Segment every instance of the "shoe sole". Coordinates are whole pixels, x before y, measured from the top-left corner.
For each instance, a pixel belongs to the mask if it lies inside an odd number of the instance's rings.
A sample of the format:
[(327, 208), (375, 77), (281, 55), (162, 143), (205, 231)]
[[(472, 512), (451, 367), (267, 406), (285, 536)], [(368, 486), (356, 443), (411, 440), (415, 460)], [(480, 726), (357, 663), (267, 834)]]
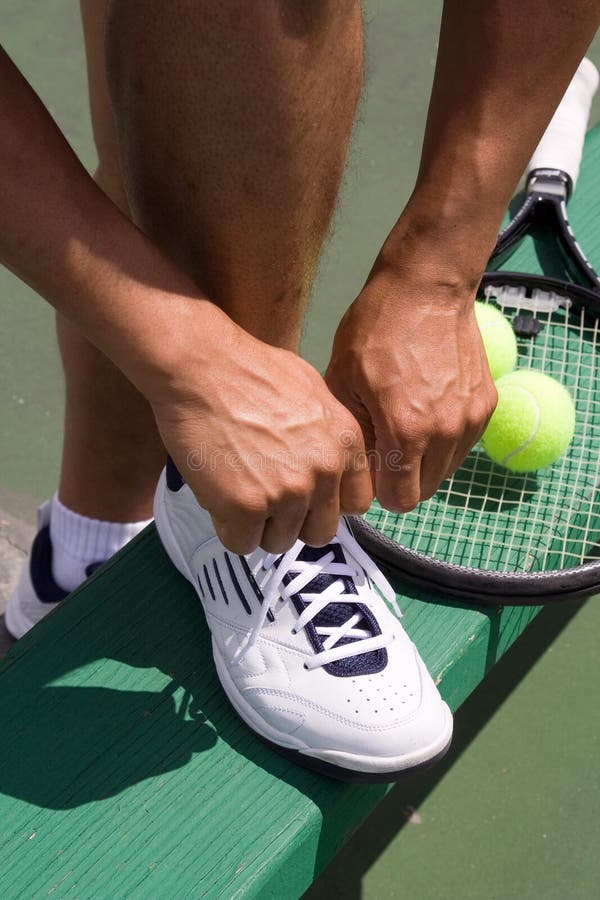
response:
[[(213, 657), (220, 683), (235, 713), (261, 741), (283, 756), (308, 769), (338, 780), (355, 783), (390, 783), (401, 779), (409, 774), (429, 767), (441, 759), (447, 752), (451, 744), (453, 727), (452, 713), (444, 702), (445, 716), (444, 729), (435, 742), (417, 753), (388, 759), (384, 768), (376, 767), (384, 761), (376, 758), (361, 757), (339, 752), (347, 764), (339, 765), (319, 757), (318, 752), (302, 747), (289, 746), (282, 742), (275, 729), (269, 729), (271, 733), (266, 732), (266, 723), (255, 721), (256, 714), (237, 689), (213, 639), (212, 643)], [(195, 581), (173, 534), (166, 510), (166, 479), (164, 471), (160, 477), (154, 500), (154, 518), (163, 547), (177, 570), (196, 588)], [(330, 756), (335, 755), (335, 751), (327, 751)]]
[(18, 601), (15, 597), (14, 591), (10, 597), (5, 611), (4, 618), (5, 628), (14, 640), (19, 640), (33, 625), (26, 621), (18, 608)]

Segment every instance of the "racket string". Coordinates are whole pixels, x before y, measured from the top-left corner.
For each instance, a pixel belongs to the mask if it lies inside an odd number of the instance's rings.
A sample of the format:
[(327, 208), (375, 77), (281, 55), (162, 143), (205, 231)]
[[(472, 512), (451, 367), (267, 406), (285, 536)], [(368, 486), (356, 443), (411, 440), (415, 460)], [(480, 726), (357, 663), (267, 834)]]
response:
[(596, 498), (600, 477), (600, 379), (596, 362), (598, 347), (598, 321), (587, 319), (583, 312), (573, 312), (561, 307), (549, 313), (537, 313), (543, 327), (536, 340), (518, 339), (520, 368), (534, 367), (561, 381), (573, 394), (577, 411), (575, 437), (565, 456), (546, 470), (529, 474), (513, 473), (491, 462), (479, 446), (473, 449), (458, 471), (443, 484), (437, 494), (409, 514), (398, 515), (387, 512), (375, 502), (366, 519), (395, 542), (439, 560), (466, 567), (506, 572), (531, 572), (579, 565), (598, 553), (597, 537), (600, 532), (600, 506)]

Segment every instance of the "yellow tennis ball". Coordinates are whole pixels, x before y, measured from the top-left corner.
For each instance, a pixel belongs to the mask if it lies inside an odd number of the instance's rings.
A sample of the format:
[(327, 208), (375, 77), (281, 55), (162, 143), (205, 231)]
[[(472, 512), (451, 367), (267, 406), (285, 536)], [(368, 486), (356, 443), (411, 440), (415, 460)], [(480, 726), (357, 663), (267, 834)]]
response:
[(572, 439), (575, 425), (575, 409), (570, 394), (558, 381), (538, 371), (522, 369), (505, 375), (496, 382), (498, 394), (498, 405), (482, 437), (482, 445), (492, 460), (515, 472), (527, 472), (548, 466), (562, 456)]
[(517, 359), (517, 347), (515, 335), (510, 323), (498, 308), (489, 303), (475, 302), (475, 313), (485, 348), (491, 373), (494, 380), (512, 371), (515, 367)]

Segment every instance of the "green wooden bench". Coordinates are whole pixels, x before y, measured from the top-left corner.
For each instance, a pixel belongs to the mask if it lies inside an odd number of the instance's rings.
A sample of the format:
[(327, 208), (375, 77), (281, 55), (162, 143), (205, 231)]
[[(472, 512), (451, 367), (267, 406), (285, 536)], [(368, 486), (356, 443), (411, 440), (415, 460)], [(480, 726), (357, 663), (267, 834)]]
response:
[[(221, 897), (299, 898), (344, 842), (387, 793), (388, 786), (345, 785), (300, 769), (264, 746), (231, 712), (214, 673), (208, 633), (195, 592), (171, 567), (152, 525), (13, 648), (0, 668), (0, 800), (0, 897), (154, 898)], [(463, 607), (439, 597), (424, 597), (396, 586), (406, 625), (451, 707), (457, 709), (540, 610), (507, 607), (493, 611)], [(600, 235), (593, 227), (600, 198), (594, 196), (600, 171), (600, 129), (588, 138), (585, 162), (570, 215), (592, 258), (600, 259)], [(533, 255), (531, 247), (520, 250), (520, 261)]]

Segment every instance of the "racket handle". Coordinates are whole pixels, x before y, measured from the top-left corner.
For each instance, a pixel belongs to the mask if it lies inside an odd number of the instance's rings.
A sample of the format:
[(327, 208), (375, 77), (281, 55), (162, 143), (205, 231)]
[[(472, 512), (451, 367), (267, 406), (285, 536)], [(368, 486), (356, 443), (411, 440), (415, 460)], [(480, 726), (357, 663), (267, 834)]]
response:
[(599, 73), (595, 66), (588, 58), (583, 58), (568, 88), (530, 161), (526, 171), (527, 179), (533, 170), (544, 169), (560, 170), (568, 176), (573, 190), (577, 181), (592, 100), (599, 84)]

